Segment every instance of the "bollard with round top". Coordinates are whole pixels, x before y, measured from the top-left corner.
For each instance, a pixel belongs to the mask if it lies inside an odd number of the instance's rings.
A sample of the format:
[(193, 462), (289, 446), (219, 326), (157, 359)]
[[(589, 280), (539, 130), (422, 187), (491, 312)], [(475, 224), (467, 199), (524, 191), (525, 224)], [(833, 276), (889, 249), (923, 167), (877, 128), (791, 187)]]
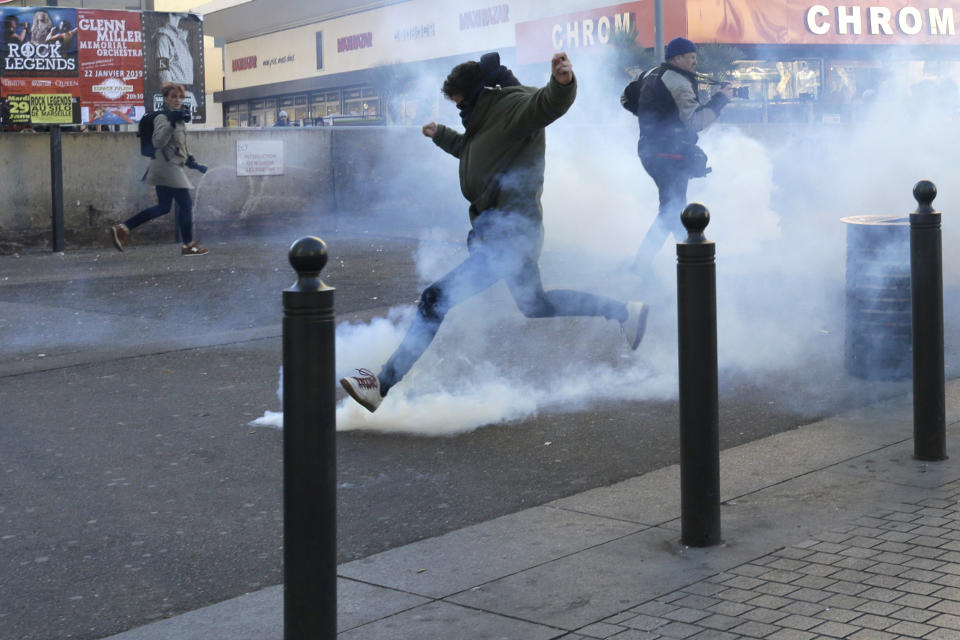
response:
[(932, 203), (937, 194), (936, 186), (930, 180), (923, 180), (914, 185), (913, 194), (918, 204), (916, 211), (910, 214), (910, 247), (913, 357), (914, 455), (918, 460), (933, 461), (946, 459), (944, 338), (943, 309), (941, 214), (933, 209)]
[(702, 204), (692, 202), (681, 213), (681, 220), (688, 233), (686, 240), (677, 244), (677, 278), (680, 430), (681, 462), (681, 540), (683, 544), (696, 547), (712, 546), (721, 543), (719, 471), (719, 426), (715, 246), (704, 234), (710, 218), (708, 209)]
[(284, 420), (283, 443), (284, 513), (284, 640), (334, 640), (337, 632), (336, 557), (335, 360), (334, 289), (322, 283), (320, 272), (327, 263), (326, 245), (319, 237), (305, 237), (296, 241), (289, 250), (289, 261), (297, 273), (297, 282), (283, 292), (283, 408)]

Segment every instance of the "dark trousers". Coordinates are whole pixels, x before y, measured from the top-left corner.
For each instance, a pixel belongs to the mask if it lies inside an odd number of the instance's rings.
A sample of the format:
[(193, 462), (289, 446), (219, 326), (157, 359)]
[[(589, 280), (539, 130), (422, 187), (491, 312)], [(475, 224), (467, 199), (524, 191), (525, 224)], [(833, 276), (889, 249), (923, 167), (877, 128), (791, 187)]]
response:
[(625, 321), (627, 316), (626, 304), (609, 298), (572, 290), (544, 290), (538, 263), (541, 232), (538, 224), (493, 212), (481, 214), (487, 220), (476, 226), (475, 241), (470, 242), (470, 255), (455, 268), (422, 292), (413, 322), (402, 342), (380, 372), (381, 393), (385, 394), (394, 385), (401, 380), (423, 354), (434, 338), (447, 312), (457, 305), (491, 286), (500, 280), (504, 280), (519, 309), (526, 317), (539, 318), (566, 316), (596, 316)]
[(176, 188), (157, 185), (156, 189), (158, 204), (143, 210), (124, 222), (128, 229), (132, 229), (169, 212), (174, 200), (177, 204), (176, 221), (180, 234), (181, 239), (184, 244), (189, 244), (193, 239), (192, 200), (188, 188)]
[(689, 178), (683, 160), (650, 154), (641, 156), (641, 161), (644, 168), (656, 184), (659, 194), (659, 203), (658, 214), (642, 241), (633, 266), (634, 271), (643, 273), (649, 270), (655, 256), (659, 252), (671, 232), (677, 241), (686, 238), (686, 232), (681, 221), (681, 213), (686, 205), (687, 189)]

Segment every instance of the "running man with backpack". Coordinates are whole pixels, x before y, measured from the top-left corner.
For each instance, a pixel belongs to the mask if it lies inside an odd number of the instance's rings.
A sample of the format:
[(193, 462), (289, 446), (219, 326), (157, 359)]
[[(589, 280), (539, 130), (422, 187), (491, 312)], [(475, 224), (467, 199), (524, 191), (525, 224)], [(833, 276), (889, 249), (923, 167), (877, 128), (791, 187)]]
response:
[(152, 158), (144, 178), (147, 183), (155, 186), (159, 203), (140, 212), (124, 222), (110, 227), (114, 244), (118, 250), (123, 251), (132, 229), (169, 212), (173, 202), (177, 203), (177, 224), (183, 244), (180, 251), (183, 256), (201, 256), (210, 252), (193, 241), (192, 201), (189, 190), (193, 187), (188, 178), (184, 168), (192, 168), (205, 174), (207, 167), (197, 163), (187, 147), (185, 124), (190, 121), (190, 111), (184, 107), (185, 90), (181, 84), (165, 83), (162, 88), (164, 106), (160, 111), (145, 115), (138, 125), (142, 155)]
[(544, 290), (538, 263), (544, 237), (541, 197), (545, 167), (545, 127), (565, 114), (575, 100), (577, 85), (568, 56), (562, 52), (553, 55), (551, 78), (543, 88), (523, 86), (508, 68), (500, 64), (499, 53), (487, 53), (478, 61), (465, 62), (453, 68), (442, 87), (442, 93), (459, 108), (464, 134), (434, 121), (423, 126), (422, 131), (437, 147), (459, 159), (461, 191), (469, 202), (471, 228), (467, 238), (468, 258), (422, 292), (414, 320), (401, 344), (377, 375), (364, 368), (357, 369), (359, 375), (341, 378), (342, 387), (358, 403), (373, 413), (389, 390), (401, 380), (430, 345), (446, 315), (454, 307), (503, 279), (520, 311), (528, 318), (575, 316), (601, 317), (619, 322), (628, 346), (635, 351), (642, 340), (649, 308), (644, 302), (625, 302), (585, 292), (559, 289)]
[(688, 181), (693, 177), (703, 177), (711, 170), (706, 167), (706, 156), (697, 145), (698, 133), (714, 122), (733, 95), (733, 88), (723, 84), (705, 105), (699, 102), (698, 80), (695, 71), (697, 64), (697, 50), (694, 43), (681, 37), (670, 40), (665, 49), (665, 62), (653, 69), (645, 72), (627, 86), (621, 99), (623, 106), (637, 116), (640, 129), (638, 153), (645, 170), (655, 182), (659, 195), (658, 215), (642, 241), (631, 270), (640, 275), (647, 276), (654, 258), (671, 232), (677, 240), (687, 237), (681, 222), (681, 213), (686, 204)]

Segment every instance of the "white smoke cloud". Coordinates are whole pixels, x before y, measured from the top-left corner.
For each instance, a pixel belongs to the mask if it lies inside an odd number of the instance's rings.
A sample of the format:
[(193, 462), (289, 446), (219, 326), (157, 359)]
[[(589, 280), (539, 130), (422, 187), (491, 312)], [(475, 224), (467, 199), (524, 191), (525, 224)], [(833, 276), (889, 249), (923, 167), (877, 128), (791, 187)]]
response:
[[(527, 320), (518, 311), (501, 283), (451, 311), (431, 347), (373, 415), (346, 398), (337, 407), (338, 430), (360, 429), (426, 435), (447, 435), (519, 420), (547, 411), (580, 410), (600, 402), (671, 398), (677, 394), (675, 240), (671, 237), (656, 258), (653, 279), (641, 281), (626, 270), (657, 211), (657, 191), (636, 157), (636, 123), (616, 102), (626, 78), (600, 77), (596, 69), (572, 56), (580, 85), (577, 104), (547, 132), (547, 170), (543, 199), (546, 233), (542, 267), (544, 286), (580, 289), (625, 300), (642, 298), (653, 303), (648, 334), (638, 353), (629, 353), (616, 336), (616, 323), (597, 318)], [(907, 76), (892, 76), (872, 104), (864, 104), (846, 125), (739, 126), (720, 122), (700, 136), (714, 172), (690, 183), (687, 200), (704, 202), (712, 213), (706, 235), (717, 245), (718, 352), (721, 377), (730, 372), (760, 380), (771, 374), (786, 374), (793, 389), (783, 399), (810, 402), (827, 382), (804, 370), (804, 364), (823, 360), (839, 363), (843, 348), (845, 227), (840, 218), (855, 215), (906, 215), (917, 206), (910, 191), (917, 179), (932, 178), (941, 190), (935, 208), (952, 211), (960, 185), (952, 170), (957, 147), (951, 111), (911, 99)], [(338, 326), (338, 368), (363, 366), (376, 372), (402, 338), (413, 309), (368, 323)], [(427, 234), (416, 255), (423, 286), (441, 276), (466, 255), (463, 248)], [(945, 284), (955, 282), (956, 252), (944, 251)], [(439, 119), (457, 126), (452, 105), (444, 104)], [(944, 226), (944, 247), (956, 240), (958, 225)], [(425, 144), (423, 154), (443, 153)]]

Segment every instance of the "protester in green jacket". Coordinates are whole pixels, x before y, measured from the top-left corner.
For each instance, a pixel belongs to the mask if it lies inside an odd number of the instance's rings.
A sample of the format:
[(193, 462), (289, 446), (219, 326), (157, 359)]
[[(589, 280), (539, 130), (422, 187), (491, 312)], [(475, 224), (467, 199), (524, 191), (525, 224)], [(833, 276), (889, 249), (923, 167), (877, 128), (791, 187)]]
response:
[(599, 316), (620, 321), (630, 348), (636, 349), (644, 335), (648, 306), (641, 302), (625, 303), (592, 294), (568, 290), (544, 291), (538, 263), (543, 240), (541, 197), (545, 163), (545, 127), (564, 114), (576, 98), (576, 81), (566, 53), (555, 54), (552, 60), (552, 76), (544, 88), (523, 87), (510, 70), (500, 64), (499, 54), (490, 52), (477, 61), (458, 64), (447, 77), (441, 92), (458, 106), (465, 130), (463, 134), (432, 122), (423, 126), (423, 133), (439, 147), (459, 159), (460, 190), (470, 203), (469, 213), (472, 228), (467, 240), (470, 255), (450, 272), (422, 292), (415, 318), (401, 344), (376, 376), (367, 369), (358, 369), (358, 375), (342, 378), (341, 384), (347, 393), (372, 413), (392, 386), (401, 380), (430, 344), (449, 309), (503, 279), (521, 311), (526, 317)]

